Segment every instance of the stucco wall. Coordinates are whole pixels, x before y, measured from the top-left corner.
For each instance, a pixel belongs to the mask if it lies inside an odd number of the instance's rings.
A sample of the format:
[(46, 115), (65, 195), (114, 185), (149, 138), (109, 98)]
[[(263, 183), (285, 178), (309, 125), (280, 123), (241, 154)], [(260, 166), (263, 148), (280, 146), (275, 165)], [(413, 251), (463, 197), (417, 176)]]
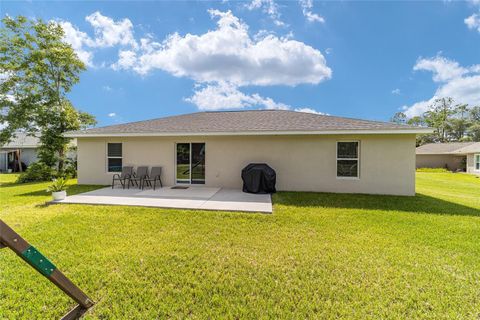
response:
[(30, 149), (22, 149), (21, 154), (21, 161), (25, 163), (27, 166), (34, 162), (38, 161), (38, 150), (33, 148), (28, 148)]
[(455, 171), (462, 168), (465, 169), (465, 165), (463, 162), (466, 156), (450, 155), (416, 155), (416, 168), (448, 168), (448, 170)]
[(475, 170), (474, 159), (474, 154), (472, 153), (468, 154), (467, 155), (467, 172), (473, 174), (480, 175), (480, 171)]
[[(219, 137), (139, 137), (117, 138), (78, 138), (78, 175), (80, 184), (110, 184), (112, 174), (106, 172), (106, 142), (123, 142), (123, 165), (161, 165), (164, 171), (162, 179), (165, 185), (173, 185), (175, 169), (175, 142), (206, 142), (206, 185), (238, 188), (242, 187), (241, 169), (249, 163), (256, 162), (265, 162), (277, 171), (277, 190), (388, 194), (415, 195), (415, 135), (403, 135), (322, 136), (241, 136)], [(340, 140), (360, 140), (360, 179), (340, 179), (336, 177), (336, 143)]]

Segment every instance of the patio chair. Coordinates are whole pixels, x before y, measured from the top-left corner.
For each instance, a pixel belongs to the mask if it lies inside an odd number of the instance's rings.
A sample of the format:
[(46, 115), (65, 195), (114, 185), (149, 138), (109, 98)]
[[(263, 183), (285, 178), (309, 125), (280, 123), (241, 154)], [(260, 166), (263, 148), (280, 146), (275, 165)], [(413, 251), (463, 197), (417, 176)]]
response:
[[(136, 185), (137, 187), (142, 188), (143, 182), (144, 179), (148, 177), (148, 166), (139, 166), (136, 171), (130, 179), (131, 183), (132, 181), (132, 186)], [(130, 184), (130, 182), (128, 185), (128, 189)]]
[(128, 183), (128, 185), (130, 184), (130, 180), (133, 174), (133, 166), (125, 166), (121, 168), (123, 169), (122, 170), (121, 174), (114, 174), (112, 180), (112, 189), (114, 188), (115, 182), (115, 181), (119, 181), (124, 189), (125, 187), (125, 183)]
[(151, 187), (152, 187), (152, 181), (153, 183), (153, 190), (155, 190), (157, 180), (159, 181), (160, 185), (160, 187), (163, 187), (162, 183), (161, 178), (162, 167), (152, 167), (150, 174), (143, 180), (142, 189), (143, 189), (145, 184), (146, 184)]

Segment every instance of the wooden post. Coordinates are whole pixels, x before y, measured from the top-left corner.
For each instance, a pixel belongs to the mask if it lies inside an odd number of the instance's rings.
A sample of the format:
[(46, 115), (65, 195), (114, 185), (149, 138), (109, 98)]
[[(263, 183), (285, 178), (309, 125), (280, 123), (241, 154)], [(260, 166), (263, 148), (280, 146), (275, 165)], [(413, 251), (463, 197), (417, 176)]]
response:
[(8, 247), (24, 260), (26, 262), (78, 303), (78, 306), (73, 309), (61, 319), (77, 319), (95, 304), (85, 293), (74, 284), (52, 263), (35, 248), (31, 245), (0, 219), (0, 249), (3, 247)]
[(18, 154), (17, 153), (18, 157), (18, 159), (17, 157), (18, 161), (19, 171), (20, 173), (24, 171), (23, 170), (21, 160), (21, 150), (19, 149), (17, 150)]

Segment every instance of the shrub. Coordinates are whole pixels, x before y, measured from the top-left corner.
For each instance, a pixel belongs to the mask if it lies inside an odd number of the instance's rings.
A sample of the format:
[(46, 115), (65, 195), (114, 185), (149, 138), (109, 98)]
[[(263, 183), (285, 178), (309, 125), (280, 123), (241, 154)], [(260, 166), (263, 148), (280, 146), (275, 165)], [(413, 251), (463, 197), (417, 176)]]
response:
[(67, 179), (76, 178), (77, 176), (77, 162), (71, 159), (67, 159), (65, 162), (65, 166), (63, 172), (60, 174), (59, 172), (59, 176), (63, 177)]
[(25, 172), (24, 172), (18, 177), (17, 182), (18, 183), (36, 182), (41, 181), (47, 181), (51, 180), (57, 176), (55, 170), (45, 164), (40, 162), (36, 162), (29, 165)]
[(419, 168), (415, 170), (418, 172), (436, 173), (448, 173), (452, 172), (444, 168)]
[(68, 181), (63, 178), (57, 178), (59, 179), (54, 179), (52, 184), (47, 188), (47, 192), (58, 192), (66, 190), (66, 186), (67, 182)]

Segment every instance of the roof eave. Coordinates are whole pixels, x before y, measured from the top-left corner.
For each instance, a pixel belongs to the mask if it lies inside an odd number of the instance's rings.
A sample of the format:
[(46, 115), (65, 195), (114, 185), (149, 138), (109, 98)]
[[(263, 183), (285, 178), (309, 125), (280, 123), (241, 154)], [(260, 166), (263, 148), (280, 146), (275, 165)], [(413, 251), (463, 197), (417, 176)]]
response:
[(133, 132), (127, 133), (123, 132), (113, 133), (99, 133), (77, 132), (73, 132), (64, 134), (65, 137), (72, 138), (103, 137), (153, 137), (157, 136), (161, 137), (180, 136), (240, 136), (263, 135), (326, 135), (349, 134), (419, 134), (432, 133), (434, 129), (428, 128), (410, 128), (406, 129), (397, 129), (361, 130), (334, 130), (312, 131), (252, 131), (230, 132)]
[(4, 146), (0, 146), (0, 149), (26, 149), (37, 148), (40, 146), (38, 145), (6, 145)]

